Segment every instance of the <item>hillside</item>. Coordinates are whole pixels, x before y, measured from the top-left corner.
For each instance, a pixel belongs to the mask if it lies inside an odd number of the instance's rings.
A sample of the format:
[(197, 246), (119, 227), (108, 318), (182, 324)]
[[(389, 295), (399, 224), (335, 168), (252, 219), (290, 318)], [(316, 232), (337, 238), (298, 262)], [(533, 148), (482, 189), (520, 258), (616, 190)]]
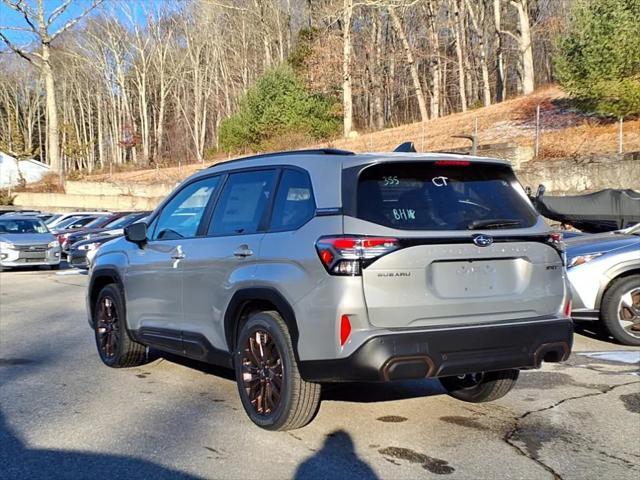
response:
[[(556, 87), (548, 87), (527, 96), (520, 97), (486, 107), (451, 115), (423, 123), (419, 122), (370, 133), (362, 133), (356, 138), (335, 140), (318, 146), (327, 146), (360, 152), (369, 151), (390, 151), (403, 141), (413, 141), (419, 151), (434, 151), (469, 146), (469, 140), (451, 137), (452, 135), (471, 134), (477, 124), (479, 144), (511, 142), (523, 146), (534, 145), (536, 106), (540, 105), (541, 114), (540, 123), (540, 154), (537, 162), (556, 158), (579, 157), (596, 153), (612, 153), (617, 151), (619, 124), (614, 120), (605, 120), (580, 114), (567, 107), (566, 95)], [(131, 171), (87, 176), (84, 180), (144, 183), (173, 183), (203, 167), (202, 163), (191, 164), (180, 167)], [(625, 121), (623, 129), (624, 151), (640, 151), (640, 119)], [(226, 160), (228, 157), (219, 157), (203, 165)]]

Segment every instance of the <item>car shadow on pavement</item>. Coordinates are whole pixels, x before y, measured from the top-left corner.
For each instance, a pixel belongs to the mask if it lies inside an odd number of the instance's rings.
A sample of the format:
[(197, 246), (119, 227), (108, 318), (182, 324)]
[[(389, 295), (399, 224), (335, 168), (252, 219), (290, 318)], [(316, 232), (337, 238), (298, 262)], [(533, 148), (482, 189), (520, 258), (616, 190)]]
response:
[(618, 344), (618, 342), (609, 335), (601, 324), (600, 322), (588, 321), (578, 321), (574, 320), (574, 332), (576, 333), (592, 339), (608, 342), (614, 344)]
[(391, 401), (440, 395), (445, 393), (445, 391), (437, 379), (425, 379), (423, 380), (417, 380), (401, 381), (382, 383), (359, 383), (329, 384), (323, 387), (322, 400), (330, 400), (363, 403)]
[(0, 415), (0, 476), (3, 480), (22, 479), (83, 478), (94, 478), (107, 475), (111, 478), (134, 479), (195, 479), (200, 477), (194, 476), (143, 460), (119, 455), (84, 452), (69, 450), (58, 450), (30, 448), (22, 442), (7, 424), (2, 413)]
[(151, 349), (149, 353), (149, 361), (151, 362), (160, 359), (206, 373), (223, 379), (235, 381), (235, 374), (233, 369), (218, 366), (183, 357), (166, 352)]
[(322, 448), (309, 458), (299, 465), (294, 475), (294, 480), (332, 479), (340, 478), (359, 479), (377, 479), (378, 477), (370, 466), (364, 461), (360, 459), (355, 451), (353, 441), (348, 433), (343, 430), (337, 430), (327, 435)]

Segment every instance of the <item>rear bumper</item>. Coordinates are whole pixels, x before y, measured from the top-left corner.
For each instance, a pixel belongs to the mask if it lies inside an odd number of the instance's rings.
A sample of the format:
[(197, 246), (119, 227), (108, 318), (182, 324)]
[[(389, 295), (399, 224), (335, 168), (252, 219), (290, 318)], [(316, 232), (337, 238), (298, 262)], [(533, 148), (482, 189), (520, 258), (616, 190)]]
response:
[(509, 322), (460, 327), (452, 327), (408, 332), (394, 333), (371, 337), (348, 357), (340, 359), (303, 361), (298, 366), (304, 380), (318, 382), (385, 381), (461, 375), (467, 373), (515, 369), (538, 368), (543, 361), (557, 362), (566, 360), (570, 355), (573, 337), (573, 324), (570, 318), (546, 318), (527, 321)]

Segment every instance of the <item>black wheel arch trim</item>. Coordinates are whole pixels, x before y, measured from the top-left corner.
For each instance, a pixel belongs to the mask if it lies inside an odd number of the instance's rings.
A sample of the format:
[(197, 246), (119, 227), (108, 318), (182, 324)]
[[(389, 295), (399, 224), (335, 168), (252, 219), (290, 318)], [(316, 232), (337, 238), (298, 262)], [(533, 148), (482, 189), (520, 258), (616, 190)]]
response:
[(287, 326), (291, 337), (295, 360), (299, 363), (298, 348), (299, 331), (294, 311), (290, 304), (279, 291), (271, 287), (248, 287), (236, 291), (230, 301), (225, 312), (224, 319), (224, 328), (226, 341), (229, 352), (232, 352), (235, 347), (235, 341), (239, 332), (240, 316), (247, 304), (252, 301), (265, 301), (274, 305), (276, 309), (281, 315)]
[[(88, 288), (89, 304), (90, 311), (89, 312), (89, 323), (93, 328), (93, 311), (97, 297), (104, 286), (111, 283), (118, 284), (124, 297), (124, 285), (122, 278), (117, 269), (110, 267), (99, 267), (92, 272), (90, 279)], [(110, 279), (112, 281), (98, 283), (98, 281), (106, 278)], [(126, 316), (126, 298), (124, 304), (122, 307)], [(96, 289), (96, 285), (100, 285), (100, 287)]]

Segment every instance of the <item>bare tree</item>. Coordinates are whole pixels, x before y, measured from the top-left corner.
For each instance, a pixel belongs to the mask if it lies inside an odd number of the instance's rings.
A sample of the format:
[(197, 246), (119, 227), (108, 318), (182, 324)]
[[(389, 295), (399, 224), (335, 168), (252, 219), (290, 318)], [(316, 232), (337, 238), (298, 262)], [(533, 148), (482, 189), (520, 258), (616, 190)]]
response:
[(348, 137), (353, 129), (353, 108), (351, 68), (351, 25), (354, 9), (353, 0), (344, 0), (342, 16), (343, 46), (343, 67), (342, 71), (343, 77), (342, 81), (343, 99), (343, 136)]
[[(47, 129), (48, 144), (47, 149), (47, 156), (52, 170), (57, 171), (63, 180), (63, 164), (60, 160), (60, 150), (57, 105), (56, 100), (55, 81), (51, 59), (51, 45), (58, 37), (77, 23), (104, 0), (93, 0), (85, 10), (67, 21), (64, 25), (56, 29), (52, 28), (55, 21), (67, 11), (73, 0), (59, 0), (58, 5), (47, 18), (45, 11), (44, 0), (37, 0), (35, 8), (21, 0), (1, 0), (4, 4), (19, 13), (23, 18), (26, 27), (18, 27), (0, 26), (0, 37), (8, 47), (25, 60), (37, 66), (44, 77), (46, 95)], [(28, 51), (12, 43), (6, 35), (6, 31), (16, 29), (33, 34), (39, 47), (39, 52)]]
[(408, 40), (401, 20), (396, 13), (395, 7), (390, 6), (387, 8), (394, 28), (402, 44), (405, 53), (413, 84), (414, 91), (419, 108), (421, 119), (423, 122), (428, 120), (428, 113), (420, 79), (412, 50)]

